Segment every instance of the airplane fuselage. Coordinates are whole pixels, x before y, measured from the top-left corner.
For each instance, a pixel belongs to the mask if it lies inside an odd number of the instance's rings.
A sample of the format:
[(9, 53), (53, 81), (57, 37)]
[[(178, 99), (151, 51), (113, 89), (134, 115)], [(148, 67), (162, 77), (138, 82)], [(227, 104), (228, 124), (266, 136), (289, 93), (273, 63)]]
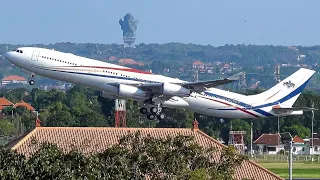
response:
[[(150, 83), (156, 84), (167, 83), (179, 83), (186, 82), (179, 79), (158, 75), (143, 71), (82, 57), (73, 54), (60, 52), (58, 51), (40, 48), (24, 47), (14, 51), (8, 52), (5, 56), (8, 60), (17, 66), (27, 71), (46, 77), (63, 81), (95, 88), (115, 96), (121, 98), (116, 87), (110, 84), (118, 83), (119, 84), (125, 84), (123, 88), (130, 89), (130, 85)], [(211, 88), (200, 93), (193, 92), (189, 95), (184, 97), (178, 96), (174, 96), (162, 103), (164, 107), (181, 108), (186, 109), (203, 114), (217, 117), (230, 118), (253, 118), (274, 116), (275, 114), (271, 112), (273, 106), (263, 106), (264, 102), (257, 99), (251, 99), (243, 95), (214, 88)], [(127, 97), (139, 101), (143, 101), (148, 98), (139, 96), (139, 94), (130, 96), (130, 93)], [(262, 108), (255, 108), (260, 106)]]

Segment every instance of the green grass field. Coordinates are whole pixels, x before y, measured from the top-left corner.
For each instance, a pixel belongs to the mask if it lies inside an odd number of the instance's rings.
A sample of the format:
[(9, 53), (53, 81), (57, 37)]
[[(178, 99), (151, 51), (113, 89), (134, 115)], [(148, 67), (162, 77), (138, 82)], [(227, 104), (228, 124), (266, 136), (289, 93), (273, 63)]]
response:
[[(293, 163), (293, 178), (320, 178), (320, 163)], [(259, 164), (283, 178), (288, 178), (288, 163), (259, 163)]]

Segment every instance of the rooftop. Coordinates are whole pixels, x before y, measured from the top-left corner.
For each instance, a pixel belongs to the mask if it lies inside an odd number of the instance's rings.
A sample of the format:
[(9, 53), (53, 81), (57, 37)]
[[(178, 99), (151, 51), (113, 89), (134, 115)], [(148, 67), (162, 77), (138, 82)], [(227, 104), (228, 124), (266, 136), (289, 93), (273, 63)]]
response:
[(3, 106), (10, 106), (14, 104), (5, 98), (4, 97), (0, 97), (0, 105)]
[(194, 64), (191, 65), (203, 65), (205, 64), (200, 61), (198, 60), (192, 63)]
[(27, 108), (27, 110), (33, 111), (36, 109), (30, 105), (30, 104), (25, 102), (22, 100), (18, 103), (17, 103), (13, 106), (14, 108), (21, 107), (22, 106)]
[[(101, 152), (112, 145), (117, 144), (120, 138), (129, 133), (134, 133), (140, 131), (142, 137), (151, 136), (157, 138), (165, 138), (168, 136), (173, 136), (182, 135), (193, 136), (198, 144), (204, 147), (214, 146), (217, 149), (215, 158), (214, 160), (218, 161), (222, 148), (227, 147), (196, 128), (192, 129), (180, 128), (127, 128), (95, 127), (36, 127), (35, 129), (9, 144), (5, 147), (15, 150), (19, 153), (26, 155), (26, 157), (30, 157), (30, 155), (36, 151), (37, 147), (35, 142), (41, 143), (43, 142), (47, 142), (56, 144), (66, 152), (70, 151), (74, 147), (78, 148), (82, 153), (87, 154), (98, 152)], [(245, 160), (241, 166), (237, 168), (235, 178), (240, 179), (246, 178), (258, 180), (266, 179), (270, 180), (281, 179), (280, 177), (271, 172), (259, 165), (249, 160)]]
[[(278, 134), (263, 134), (252, 143), (257, 144), (275, 145), (279, 145), (281, 142), (281, 136)], [(304, 140), (303, 139), (296, 135), (295, 135), (293, 139), (293, 142), (298, 143), (304, 143)]]
[(304, 140), (300, 137), (296, 135), (295, 135), (293, 139), (293, 142), (298, 143), (304, 143)]
[(27, 80), (23, 77), (16, 75), (9, 75), (11, 76), (7, 76), (2, 79), (2, 81), (25, 81)]
[(275, 145), (278, 145), (281, 141), (281, 136), (278, 134), (262, 134), (262, 135), (252, 143), (257, 144)]

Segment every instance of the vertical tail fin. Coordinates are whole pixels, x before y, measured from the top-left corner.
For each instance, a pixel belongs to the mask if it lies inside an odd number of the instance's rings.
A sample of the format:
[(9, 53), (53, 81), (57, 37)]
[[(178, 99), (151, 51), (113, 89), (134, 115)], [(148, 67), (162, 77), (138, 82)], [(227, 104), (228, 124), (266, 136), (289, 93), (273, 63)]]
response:
[(255, 95), (248, 96), (250, 102), (252, 102), (251, 104), (255, 104), (254, 102), (263, 102), (263, 104), (272, 103), (269, 105), (274, 104), (281, 104), (288, 107), (292, 107), (292, 106), (308, 83), (315, 71), (303, 68), (302, 68), (297, 71), (276, 85), (270, 89), (262, 93)]

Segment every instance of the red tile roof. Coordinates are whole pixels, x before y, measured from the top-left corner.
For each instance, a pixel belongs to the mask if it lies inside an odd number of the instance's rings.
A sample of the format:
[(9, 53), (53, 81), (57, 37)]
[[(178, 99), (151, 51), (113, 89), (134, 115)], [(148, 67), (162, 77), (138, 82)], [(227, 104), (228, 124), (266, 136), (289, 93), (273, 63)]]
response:
[(293, 142), (304, 143), (304, 140), (298, 136), (296, 134), (293, 139)]
[(31, 106), (31, 105), (27, 103), (22, 100), (18, 103), (17, 103), (13, 106), (14, 108), (21, 107), (22, 106), (27, 108), (27, 110), (34, 111), (35, 109), (35, 108)]
[(0, 105), (3, 106), (9, 106), (13, 105), (13, 103), (6, 99), (7, 98), (1, 97), (0, 100)]
[(132, 59), (120, 59), (118, 62), (118, 63), (123, 64), (136, 65), (143, 66), (145, 65), (141, 62), (138, 62)]
[(117, 62), (124, 64), (137, 64), (137, 62), (135, 60), (131, 59), (121, 59)]
[(281, 136), (278, 134), (262, 134), (262, 135), (252, 143), (257, 144), (275, 145), (278, 145), (281, 141)]
[(110, 55), (109, 60), (112, 61), (116, 60), (116, 57), (115, 56), (111, 56)]
[[(134, 133), (139, 131), (143, 137), (150, 136), (157, 138), (165, 138), (168, 136), (173, 136), (182, 135), (193, 136), (198, 144), (204, 147), (208, 147), (212, 146), (217, 149), (215, 159), (213, 160), (218, 161), (222, 148), (227, 147), (216, 140), (197, 129), (191, 130), (192, 129), (174, 128), (112, 128), (108, 127), (104, 128), (90, 127), (36, 127), (35, 129), (23, 137), (8, 144), (6, 147), (25, 155), (28, 157), (36, 151), (37, 147), (31, 142), (39, 142), (37, 143), (47, 142), (56, 144), (66, 152), (70, 151), (74, 147), (78, 148), (82, 153), (87, 154), (98, 152), (101, 152), (112, 145), (117, 144), (120, 138), (129, 133)], [(249, 160), (245, 160), (236, 170), (235, 179), (241, 179), (245, 178), (259, 180), (263, 180), (267, 179), (270, 180), (283, 179), (259, 165)]]
[(195, 63), (194, 61), (192, 65), (203, 65), (205, 64), (200, 61), (195, 61)]
[(25, 81), (27, 80), (23, 77), (16, 75), (9, 75), (11, 76), (7, 76), (2, 79), (2, 81)]

